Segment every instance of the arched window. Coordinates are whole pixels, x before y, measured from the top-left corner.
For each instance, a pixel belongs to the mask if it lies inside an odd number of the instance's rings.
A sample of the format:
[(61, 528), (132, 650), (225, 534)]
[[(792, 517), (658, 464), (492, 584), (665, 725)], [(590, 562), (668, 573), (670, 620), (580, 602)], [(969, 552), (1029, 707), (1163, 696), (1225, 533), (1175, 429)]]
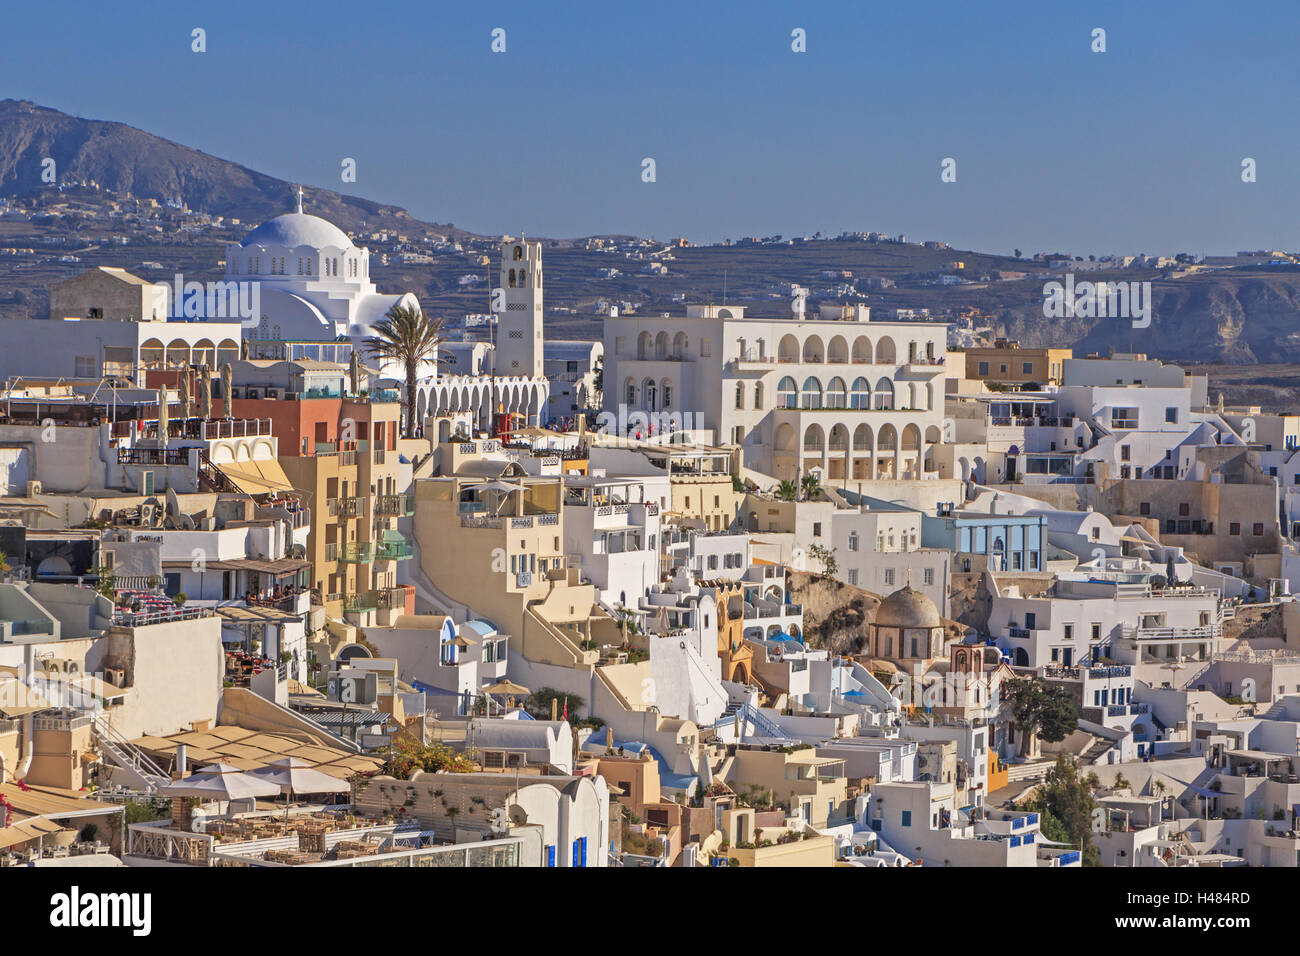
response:
[(516, 287), (516, 272), (514, 269), (510, 269), (508, 273), (508, 287), (512, 288)]
[(518, 286), (522, 288), (527, 287), (527, 276), (526, 269), (522, 269), (519, 271)]
[(853, 381), (850, 399), (850, 407), (856, 409), (869, 409), (871, 404), (870, 400), (871, 388), (866, 378), (862, 377), (858, 377)]
[(781, 408), (792, 408), (797, 407), (797, 388), (794, 378), (787, 376), (782, 378), (778, 384), (777, 391), (777, 405)]
[(755, 383), (754, 400), (754, 409), (759, 410), (763, 409), (763, 387), (762, 382)]
[(664, 380), (661, 385), (662, 404), (661, 408), (666, 409), (671, 408), (672, 402), (672, 388), (671, 384), (668, 380)]
[(521, 245), (516, 245), (513, 249), (513, 257), (515, 261), (520, 261), (523, 257), (523, 250)]
[(651, 410), (656, 410), (657, 386), (653, 380), (647, 380), (644, 384), (646, 399), (646, 407)]
[(635, 383), (629, 380), (625, 384), (625, 401), (628, 406), (635, 406), (637, 399), (637, 391)]
[(822, 391), (820, 383), (814, 376), (806, 378), (801, 389), (800, 400), (801, 407), (805, 409), (818, 409), (822, 407)]
[(736, 387), (735, 404), (735, 408), (738, 410), (744, 410), (745, 388), (743, 382), (738, 382)]
[(836, 375), (829, 383), (826, 391), (825, 402), (825, 407), (830, 408), (841, 409), (846, 407), (846, 389), (844, 380)]

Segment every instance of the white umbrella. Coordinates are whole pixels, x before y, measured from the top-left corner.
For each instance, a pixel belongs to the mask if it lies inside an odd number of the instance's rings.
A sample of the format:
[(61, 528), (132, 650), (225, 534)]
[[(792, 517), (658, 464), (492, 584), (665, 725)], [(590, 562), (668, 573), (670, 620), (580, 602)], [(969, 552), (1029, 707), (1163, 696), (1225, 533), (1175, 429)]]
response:
[(165, 785), (158, 789), (161, 794), (168, 797), (189, 796), (224, 802), (278, 796), (280, 788), (273, 783), (259, 779), (228, 764), (218, 763), (201, 768), (200, 772)]
[(291, 794), (349, 793), (351, 787), (347, 782), (318, 770), (312, 765), (298, 758), (286, 757), (272, 762), (266, 766), (249, 771), (248, 775), (276, 785), (281, 790)]
[(167, 447), (170, 420), (168, 391), (165, 385), (158, 389), (158, 431), (163, 447)]

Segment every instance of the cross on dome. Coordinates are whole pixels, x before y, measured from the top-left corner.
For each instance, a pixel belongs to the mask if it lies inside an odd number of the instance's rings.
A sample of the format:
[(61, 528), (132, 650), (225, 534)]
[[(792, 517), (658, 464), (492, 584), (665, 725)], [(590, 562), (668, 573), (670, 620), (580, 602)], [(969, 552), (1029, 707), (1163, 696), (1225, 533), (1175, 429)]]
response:
[(303, 214), (303, 188), (299, 185), (296, 192), (297, 200), (296, 212), (299, 214)]

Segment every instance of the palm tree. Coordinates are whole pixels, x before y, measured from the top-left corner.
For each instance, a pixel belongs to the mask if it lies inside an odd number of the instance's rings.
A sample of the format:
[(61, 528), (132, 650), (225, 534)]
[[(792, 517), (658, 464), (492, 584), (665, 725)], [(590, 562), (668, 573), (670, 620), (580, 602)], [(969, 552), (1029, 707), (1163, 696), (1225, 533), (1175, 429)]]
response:
[(810, 500), (817, 496), (821, 490), (820, 480), (817, 474), (811, 472), (804, 475), (801, 480), (801, 487), (805, 500)]
[(406, 411), (405, 438), (415, 437), (416, 425), (415, 415), (417, 374), (421, 364), (436, 361), (438, 345), (444, 340), (442, 319), (429, 319), (418, 307), (394, 305), (383, 318), (373, 326), (375, 334), (367, 338), (364, 343), (368, 352), (378, 359), (400, 363), (405, 373), (405, 398), (403, 403)]
[(798, 492), (797, 486), (791, 480), (782, 480), (777, 487), (775, 494), (778, 499), (789, 501), (795, 500)]

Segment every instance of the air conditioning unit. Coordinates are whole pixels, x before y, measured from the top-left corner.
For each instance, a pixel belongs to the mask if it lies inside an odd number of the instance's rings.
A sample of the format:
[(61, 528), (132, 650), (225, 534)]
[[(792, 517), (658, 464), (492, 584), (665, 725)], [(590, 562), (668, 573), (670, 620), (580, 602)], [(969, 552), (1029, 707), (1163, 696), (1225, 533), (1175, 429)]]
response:
[(527, 763), (527, 755), (523, 752), (508, 752), (504, 754), (504, 764), (506, 768), (513, 769), (522, 769), (526, 767)]
[(155, 486), (154, 473), (151, 469), (140, 473), (140, 484), (139, 489), (141, 494), (145, 496), (153, 495)]
[(281, 396), (281, 390), (277, 388), (267, 388), (266, 390), (265, 397), (269, 399), (279, 399)]
[(107, 680), (115, 686), (121, 688), (125, 687), (125, 670), (122, 668), (104, 668), (104, 674)]
[(29, 480), (26, 485), (26, 496), (30, 498), (43, 493), (42, 488), (42, 483), (39, 481)]
[(526, 587), (531, 586), (533, 576), (531, 572), (525, 571), (520, 571), (517, 575), (517, 586), (522, 587)]
[(245, 391), (245, 397), (249, 399), (259, 399), (261, 396), (261, 390), (256, 388), (247, 388)]

